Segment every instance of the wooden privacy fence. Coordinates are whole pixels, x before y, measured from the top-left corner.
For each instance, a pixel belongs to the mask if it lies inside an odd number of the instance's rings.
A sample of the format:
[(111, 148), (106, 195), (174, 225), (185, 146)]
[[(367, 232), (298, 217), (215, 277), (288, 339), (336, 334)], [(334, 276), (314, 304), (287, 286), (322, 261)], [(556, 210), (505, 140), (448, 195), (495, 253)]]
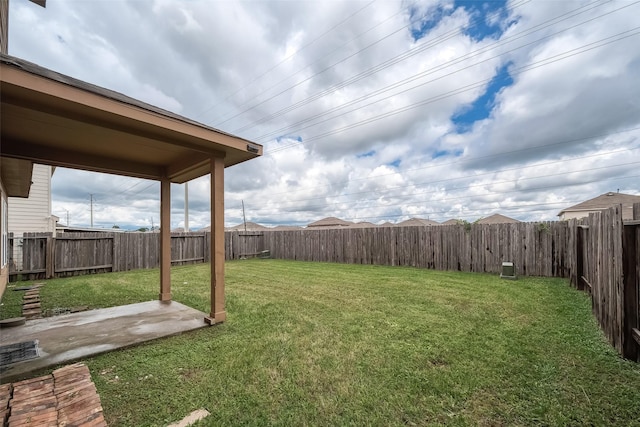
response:
[[(441, 226), (407, 227), (350, 228), (318, 230), (262, 231), (262, 242), (254, 242), (256, 248), (269, 250), (272, 258), (310, 261), (399, 266), (410, 266), (440, 270), (499, 273), (503, 261), (513, 261), (521, 275), (568, 277), (567, 255), (568, 222), (548, 222), (482, 225), (477, 224), (466, 226), (461, 225)], [(239, 239), (235, 233), (226, 233), (227, 259), (239, 259), (238, 251), (231, 250)]]
[[(10, 272), (10, 280), (16, 280), (18, 275), (27, 280), (107, 272), (124, 271), (159, 267), (160, 238), (158, 233), (62, 233), (54, 237), (49, 233), (26, 233), (21, 237), (9, 236)], [(172, 264), (178, 265), (210, 261), (209, 241), (209, 233), (172, 233), (171, 240)]]
[(635, 204), (633, 210), (634, 220), (623, 221), (621, 208), (617, 207), (591, 215), (587, 218), (569, 221), (569, 261), (570, 281), (573, 287), (591, 293), (593, 312), (609, 342), (625, 357), (640, 362), (640, 204)]

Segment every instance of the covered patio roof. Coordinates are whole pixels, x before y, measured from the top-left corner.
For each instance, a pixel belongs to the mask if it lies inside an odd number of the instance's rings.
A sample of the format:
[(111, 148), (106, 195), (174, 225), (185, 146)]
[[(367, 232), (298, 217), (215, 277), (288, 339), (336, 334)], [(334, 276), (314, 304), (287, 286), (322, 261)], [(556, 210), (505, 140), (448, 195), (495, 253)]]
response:
[(206, 319), (209, 323), (225, 321), (224, 295), (224, 168), (262, 155), (262, 146), (118, 93), (61, 74), (16, 57), (0, 54), (0, 121), (1, 125), (0, 174), (9, 195), (25, 197), (30, 186), (32, 164), (37, 163), (156, 180), (160, 181), (161, 270), (160, 301), (171, 301), (170, 284), (170, 183), (182, 183), (211, 173), (211, 315)]
[(0, 72), (1, 84), (2, 156), (33, 161), (37, 163), (158, 180), (164, 177), (175, 183), (182, 183), (210, 173), (209, 161), (212, 156), (223, 158), (225, 168), (262, 155), (262, 146), (115, 92), (49, 70), (27, 61), (6, 55), (1, 55)]

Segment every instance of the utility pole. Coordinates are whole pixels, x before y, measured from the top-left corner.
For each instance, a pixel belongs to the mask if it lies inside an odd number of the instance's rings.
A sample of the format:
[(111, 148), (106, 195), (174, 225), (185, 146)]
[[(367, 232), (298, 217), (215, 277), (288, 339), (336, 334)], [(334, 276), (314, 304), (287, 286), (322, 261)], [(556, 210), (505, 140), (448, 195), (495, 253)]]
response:
[(185, 213), (184, 226), (185, 232), (189, 232), (189, 213), (188, 206), (189, 202), (188, 195), (188, 182), (186, 182), (185, 185), (185, 198), (184, 207)]
[(65, 208), (66, 214), (66, 224), (68, 228), (70, 226), (69, 221), (69, 211), (66, 209)]
[(93, 227), (93, 194), (90, 194), (90, 223), (92, 229)]
[(245, 235), (247, 231), (246, 224), (246, 218), (245, 214), (244, 201), (242, 200), (241, 199), (242, 203), (243, 219), (244, 229)]

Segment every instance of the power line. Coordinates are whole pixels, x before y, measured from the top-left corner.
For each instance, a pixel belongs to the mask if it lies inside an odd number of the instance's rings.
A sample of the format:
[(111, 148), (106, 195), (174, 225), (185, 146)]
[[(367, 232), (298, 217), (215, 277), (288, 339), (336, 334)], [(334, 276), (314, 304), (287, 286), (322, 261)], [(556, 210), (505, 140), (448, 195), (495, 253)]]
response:
[[(552, 189), (554, 188), (579, 186), (593, 183), (635, 178), (640, 178), (640, 175), (631, 175), (629, 176), (615, 177), (603, 179), (596, 179), (585, 181), (570, 183), (560, 183), (552, 185), (528, 188), (527, 191)], [(360, 219), (391, 218), (398, 218), (413, 215), (430, 215), (432, 212), (426, 210), (419, 213), (390, 215), (368, 216), (361, 216), (348, 218), (344, 218), (349, 220)], [(438, 202), (457, 200), (465, 200), (467, 204), (472, 203), (473, 199), (468, 196), (460, 196), (458, 197), (454, 197), (439, 199)], [(497, 195), (517, 193), (522, 193), (522, 189), (515, 189), (517, 190), (501, 191), (495, 191), (483, 196)], [(379, 209), (400, 206), (395, 204), (378, 207), (381, 208)], [(355, 209), (371, 209), (371, 207), (359, 207)], [(491, 208), (492, 212), (503, 208)], [(474, 198), (478, 199), (479, 197)]]
[[(411, 187), (416, 188), (424, 186), (460, 180), (475, 179), (479, 177), (484, 176), (533, 168), (538, 168), (561, 163), (564, 164), (574, 161), (620, 153), (639, 149), (640, 147), (632, 147), (613, 151), (609, 151), (554, 161), (498, 170), (494, 170), (482, 173), (451, 178), (446, 178), (413, 184), (406, 186), (389, 187), (382, 189), (354, 192), (336, 195), (327, 195), (316, 197), (289, 200), (285, 203), (290, 203), (331, 198), (345, 197), (362, 194), (374, 193), (379, 196), (386, 193), (404, 189), (405, 190)], [(445, 165), (437, 165), (434, 167), (440, 167)], [(624, 165), (618, 164), (615, 167)], [(413, 193), (413, 195), (422, 193)], [(269, 194), (270, 197), (274, 194)]]
[[(616, 168), (623, 166), (628, 166), (640, 164), (640, 161), (631, 162), (607, 166), (589, 168), (536, 176), (522, 178), (518, 178), (510, 180), (495, 181), (490, 183), (473, 184), (468, 186), (448, 188), (447, 191), (464, 190), (468, 190), (474, 188), (482, 188), (490, 185), (505, 184), (532, 180), (536, 179), (554, 177), (577, 173)], [(418, 195), (420, 196), (437, 193), (441, 191), (440, 189), (405, 195), (396, 195), (391, 198), (401, 200), (414, 197)], [(319, 205), (305, 206), (305, 210), (324, 208), (339, 205), (347, 202), (341, 201), (342, 202), (327, 203)], [(360, 199), (356, 202), (378, 201), (377, 197), (372, 199)], [(405, 202), (386, 205), (383, 207), (396, 206), (400, 206)], [(411, 202), (415, 203), (428, 202), (430, 200), (419, 200)], [(258, 211), (270, 210), (269, 208), (260, 208), (253, 211)], [(437, 201), (454, 200), (452, 199), (440, 199)], [(499, 192), (494, 192), (494, 194), (503, 194)], [(468, 196), (463, 196), (460, 198), (468, 198)], [(293, 203), (293, 200), (286, 203)], [(468, 176), (467, 179), (474, 177)], [(523, 190), (514, 190), (518, 192)]]
[[(330, 114), (400, 87), (452, 66), (481, 55), (495, 48), (512, 42), (550, 26), (548, 25), (534, 30), (527, 30), (487, 46), (415, 74), (409, 77), (340, 105), (294, 123), (254, 138), (257, 142), (266, 140), (283, 132), (300, 131), (345, 115), (356, 110), (391, 98), (411, 91), (457, 73), (500, 57), (504, 55), (534, 44), (586, 23), (605, 15), (600, 16), (569, 27), (507, 51), (463, 67), (426, 82), (421, 83), (360, 107), (301, 128), (296, 127), (300, 125)], [(295, 109), (302, 101), (292, 106), (287, 107), (272, 115), (268, 118), (274, 118)]]
[[(344, 19), (335, 24), (319, 35), (285, 58), (273, 65), (263, 72), (253, 78), (247, 83), (241, 87), (226, 96), (223, 101), (227, 101), (233, 96), (247, 88), (254, 83), (297, 55), (304, 50), (328, 34), (332, 33), (335, 29), (350, 20), (365, 9), (374, 4), (376, 0), (373, 0), (349, 15)], [(196, 116), (200, 116), (206, 113), (216, 106), (215, 105), (206, 109)]]
[[(514, 35), (508, 36), (488, 45), (429, 69), (416, 74), (386, 87), (367, 94), (340, 106), (332, 108), (319, 114), (254, 138), (260, 140), (292, 128), (298, 125), (320, 117), (376, 95), (383, 93), (419, 79), (433, 73), (487, 52), (501, 46), (515, 41), (556, 24), (601, 6), (603, 4), (588, 4), (539, 24)], [(418, 52), (414, 52), (410, 55), (402, 54), (380, 64), (291, 105), (235, 130), (234, 133), (246, 130), (266, 121), (276, 118), (310, 103), (360, 80), (387, 68), (399, 62), (451, 38), (459, 33), (458, 29), (446, 34), (446, 38), (442, 39), (445, 35), (439, 37), (430, 44), (426, 43), (420, 46)], [(604, 14), (577, 25), (581, 25), (606, 15)], [(557, 32), (556, 34), (574, 28), (577, 24)], [(533, 43), (529, 43), (519, 47), (522, 48)], [(539, 41), (552, 36), (542, 37)], [(418, 48), (413, 48), (410, 52)], [(486, 62), (486, 60), (476, 64)]]
[[(594, 135), (549, 143), (525, 148), (500, 152), (487, 155), (464, 158), (448, 162), (437, 164), (431, 164), (421, 167), (408, 169), (401, 172), (396, 172), (365, 177), (353, 178), (346, 181), (342, 181), (331, 184), (334, 185), (348, 184), (357, 181), (369, 180), (407, 173), (437, 167), (449, 166), (464, 163), (476, 162), (481, 160), (494, 159), (505, 156), (538, 150), (562, 145), (575, 143), (592, 139), (603, 138), (635, 131), (640, 130), (640, 126), (620, 131)], [(277, 193), (270, 193), (269, 197), (285, 194), (290, 194), (294, 192), (310, 190), (327, 187), (331, 185), (320, 185), (322, 186), (305, 187), (297, 190), (293, 190)]]
[[(336, 62), (331, 65), (324, 68), (318, 72), (269, 97), (225, 120), (217, 123), (215, 126), (220, 126), (228, 121), (254, 109), (261, 105), (318, 76), (324, 73), (342, 63), (354, 57), (368, 49), (376, 45), (394, 35), (400, 31), (405, 29), (408, 25), (403, 26), (386, 35), (361, 49)], [(444, 34), (440, 36), (430, 43), (426, 43), (416, 48), (411, 49), (412, 56), (418, 53), (436, 45), (453, 37), (459, 33), (461, 29), (456, 29)], [(519, 4), (515, 4), (512, 9), (526, 3), (532, 0), (522, 0)], [(240, 105), (241, 106), (246, 105), (250, 100)], [(478, 20), (481, 18), (475, 18)]]
[[(386, 112), (345, 126), (312, 136), (303, 141), (304, 143), (334, 135), (349, 130), (409, 111), (459, 94), (480, 88), (491, 81), (493, 78), (481, 80), (440, 94), (409, 105), (392, 110)], [(509, 73), (512, 77), (540, 67), (548, 65), (607, 45), (640, 34), (640, 26), (582, 46), (578, 48), (572, 49), (509, 71)], [(265, 154), (268, 155), (300, 145), (296, 143), (276, 148)], [(379, 100), (366, 105), (367, 107), (390, 97)], [(618, 39), (608, 40), (617, 37)]]

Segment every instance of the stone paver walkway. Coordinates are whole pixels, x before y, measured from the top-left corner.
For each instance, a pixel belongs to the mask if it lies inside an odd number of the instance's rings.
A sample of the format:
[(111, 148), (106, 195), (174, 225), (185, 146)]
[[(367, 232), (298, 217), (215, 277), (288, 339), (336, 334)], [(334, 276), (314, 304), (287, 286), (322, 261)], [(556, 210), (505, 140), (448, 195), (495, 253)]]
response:
[(37, 283), (32, 286), (30, 290), (26, 291), (23, 297), (22, 315), (28, 320), (37, 319), (42, 317), (40, 299), (39, 290), (45, 283)]

